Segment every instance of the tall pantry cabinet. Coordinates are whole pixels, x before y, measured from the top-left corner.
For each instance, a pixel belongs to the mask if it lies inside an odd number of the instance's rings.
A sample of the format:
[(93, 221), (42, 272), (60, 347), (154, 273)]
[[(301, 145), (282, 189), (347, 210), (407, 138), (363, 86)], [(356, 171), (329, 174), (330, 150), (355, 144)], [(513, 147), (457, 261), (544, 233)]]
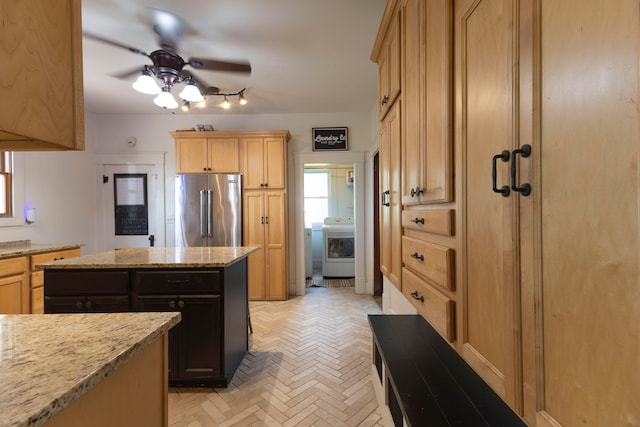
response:
[[(400, 130), (400, 166), (381, 158), (381, 183), (399, 171), (402, 221), (399, 229), (381, 215), (382, 254), (397, 235), (402, 237), (401, 292), (504, 401), (531, 426), (569, 426), (640, 425), (640, 251), (640, 119), (637, 105), (640, 91), (640, 1), (620, 0), (614, 5), (596, 0), (389, 0), (373, 53), (380, 51), (390, 17), (399, 14), (401, 54)], [(385, 136), (391, 112), (383, 117), (379, 153), (394, 153)], [(442, 181), (427, 178), (431, 174)]]
[(261, 249), (248, 257), (248, 299), (253, 300), (286, 300), (288, 296), (288, 255), (287, 144), (291, 137), (288, 130), (269, 130), (267, 131), (211, 131), (199, 132), (191, 131), (173, 132), (176, 150), (176, 169), (178, 173), (242, 173), (243, 207), (243, 244), (247, 246), (257, 246)]

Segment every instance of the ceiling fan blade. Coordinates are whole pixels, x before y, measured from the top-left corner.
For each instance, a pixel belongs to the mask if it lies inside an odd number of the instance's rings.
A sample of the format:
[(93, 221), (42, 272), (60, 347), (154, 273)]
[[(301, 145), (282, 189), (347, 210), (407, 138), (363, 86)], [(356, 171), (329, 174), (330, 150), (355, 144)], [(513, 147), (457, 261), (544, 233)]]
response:
[(115, 73), (108, 74), (111, 76), (120, 79), (127, 80), (131, 80), (135, 77), (137, 77), (141, 75), (142, 71), (143, 71), (148, 68), (144, 66), (140, 66), (133, 69), (131, 69)]
[(159, 36), (159, 43), (162, 49), (177, 52), (179, 42), (186, 33), (193, 33), (193, 31), (185, 20), (178, 16), (170, 12), (153, 8), (149, 8), (149, 20), (153, 30)]
[(91, 33), (83, 32), (83, 37), (90, 39), (121, 48), (128, 50), (133, 53), (149, 57), (149, 55), (143, 51), (139, 49), (102, 37)]
[(251, 73), (251, 66), (249, 62), (231, 62), (215, 60), (211, 59), (199, 58), (190, 58), (187, 64), (196, 69), (230, 72), (238, 72)]

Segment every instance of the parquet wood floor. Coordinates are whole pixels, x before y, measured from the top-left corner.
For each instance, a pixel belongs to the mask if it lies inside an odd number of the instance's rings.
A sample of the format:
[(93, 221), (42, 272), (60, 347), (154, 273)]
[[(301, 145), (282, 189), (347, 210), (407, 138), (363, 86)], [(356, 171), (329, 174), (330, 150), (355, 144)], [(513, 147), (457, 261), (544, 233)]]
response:
[(294, 297), (284, 302), (250, 302), (250, 309), (254, 333), (250, 338), (250, 348), (228, 388), (171, 389), (169, 395), (169, 427), (249, 426), (383, 426), (371, 379), (371, 335), (366, 315), (381, 313), (379, 302), (370, 295), (356, 295), (353, 288), (308, 288), (305, 297)]

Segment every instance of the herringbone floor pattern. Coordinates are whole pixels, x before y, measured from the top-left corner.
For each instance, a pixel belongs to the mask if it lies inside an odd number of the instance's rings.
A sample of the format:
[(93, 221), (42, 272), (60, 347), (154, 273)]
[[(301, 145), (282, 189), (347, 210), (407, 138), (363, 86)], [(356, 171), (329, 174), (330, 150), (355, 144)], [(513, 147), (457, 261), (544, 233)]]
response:
[(172, 389), (169, 395), (169, 427), (250, 426), (383, 426), (371, 380), (371, 335), (366, 314), (381, 313), (379, 305), (373, 297), (366, 295), (356, 295), (353, 288), (308, 288), (305, 297), (295, 297), (283, 302), (250, 302), (250, 308), (254, 332), (250, 339), (250, 348), (228, 388)]

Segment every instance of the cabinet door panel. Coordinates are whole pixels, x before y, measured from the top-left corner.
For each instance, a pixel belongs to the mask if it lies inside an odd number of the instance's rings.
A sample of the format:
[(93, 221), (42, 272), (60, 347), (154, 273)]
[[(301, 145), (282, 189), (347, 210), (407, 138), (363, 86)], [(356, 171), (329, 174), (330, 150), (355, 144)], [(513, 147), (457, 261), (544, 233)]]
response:
[(541, 133), (538, 147), (533, 146), (532, 161), (539, 169), (539, 206), (533, 206), (540, 221), (540, 232), (529, 245), (534, 248), (537, 306), (541, 307), (537, 314), (538, 385), (537, 425), (544, 426), (557, 423), (566, 426), (634, 425), (640, 421), (640, 356), (639, 215), (639, 139), (637, 99), (638, 95), (639, 5), (637, 1), (618, 1), (613, 9), (606, 2), (567, 0), (542, 0), (540, 21)]
[[(457, 64), (465, 64), (457, 70), (457, 86), (460, 90), (457, 109), (460, 124), (457, 129), (461, 151), (462, 237), (462, 270), (460, 279), (463, 291), (463, 304), (458, 325), (459, 349), (467, 361), (506, 402), (518, 412), (521, 407), (521, 389), (519, 370), (519, 336), (520, 330), (518, 288), (514, 270), (517, 261), (514, 246), (514, 196), (507, 198), (493, 192), (491, 186), (492, 156), (514, 148), (514, 111), (517, 95), (514, 91), (514, 36), (513, 32), (514, 2), (510, 0), (470, 0), (456, 3)], [(498, 162), (497, 186), (508, 183), (508, 163)]]
[(265, 170), (265, 182), (270, 189), (279, 188), (285, 188), (286, 183), (284, 182), (286, 166), (285, 147), (285, 141), (281, 138), (265, 138), (264, 142)]
[(267, 206), (266, 245), (267, 256), (266, 257), (266, 263), (268, 283), (266, 296), (268, 300), (282, 300), (286, 299), (288, 295), (285, 271), (286, 267), (285, 245), (286, 237), (285, 222), (286, 208), (284, 203), (285, 197), (283, 192), (269, 192), (265, 194), (265, 202)]
[(244, 189), (259, 189), (263, 188), (264, 181), (263, 170), (264, 165), (263, 138), (247, 138), (243, 140), (244, 156), (244, 170), (243, 183)]
[(23, 291), (24, 275), (18, 275), (16, 276), (11, 276), (0, 278), (0, 314), (23, 314)]
[(207, 140), (204, 138), (199, 138), (197, 139), (180, 139), (176, 140), (176, 149), (177, 173), (205, 173), (207, 166)]
[(244, 241), (246, 246), (257, 246), (261, 249), (248, 256), (248, 295), (250, 300), (261, 300), (265, 299), (266, 293), (266, 279), (264, 274), (265, 262), (264, 231), (264, 204), (262, 192), (258, 191), (252, 192), (247, 191), (244, 196)]
[(221, 374), (221, 355), (224, 351), (222, 339), (222, 308), (220, 295), (205, 295), (201, 296), (178, 297), (178, 301), (185, 305), (181, 309), (183, 326), (180, 331), (178, 350), (179, 351), (178, 374), (179, 378), (192, 380), (207, 379)]
[(213, 173), (239, 173), (240, 169), (239, 162), (239, 143), (237, 138), (220, 138), (216, 139), (208, 139), (208, 168), (209, 166), (208, 172)]

